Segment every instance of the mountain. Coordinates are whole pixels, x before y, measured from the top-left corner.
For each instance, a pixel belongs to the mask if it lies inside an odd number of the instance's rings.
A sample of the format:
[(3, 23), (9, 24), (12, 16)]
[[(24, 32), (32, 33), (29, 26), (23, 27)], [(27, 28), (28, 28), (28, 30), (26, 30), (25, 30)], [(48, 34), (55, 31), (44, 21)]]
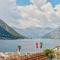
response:
[(46, 28), (44, 28), (40, 27), (42, 28), (38, 27), (31, 27), (24, 29), (19, 29), (14, 27), (14, 31), (15, 30), (21, 34), (22, 34), (28, 37), (35, 38), (40, 38), (46, 34), (52, 31), (54, 29), (52, 28), (48, 28), (50, 27)]
[(54, 39), (60, 39), (60, 27), (57, 28), (53, 30), (53, 31), (48, 33), (44, 36), (41, 38), (45, 38)]
[(12, 28), (5, 23), (5, 22), (0, 19), (0, 39), (22, 39), (26, 38), (26, 37), (18, 33)]

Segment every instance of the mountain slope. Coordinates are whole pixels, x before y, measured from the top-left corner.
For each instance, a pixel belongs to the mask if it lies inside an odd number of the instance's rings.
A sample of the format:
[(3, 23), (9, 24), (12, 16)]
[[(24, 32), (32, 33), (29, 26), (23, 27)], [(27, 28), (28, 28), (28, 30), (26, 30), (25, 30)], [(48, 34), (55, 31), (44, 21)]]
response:
[(48, 28), (36, 27), (28, 27), (30, 28), (22, 29), (15, 28), (13, 29), (20, 33), (28, 37), (35, 38), (41, 38), (42, 37), (53, 30), (53, 28)]
[(26, 37), (18, 33), (13, 29), (0, 19), (0, 39), (18, 39), (18, 38), (22, 39), (26, 38)]
[(60, 27), (58, 28), (57, 28), (51, 32), (50, 32), (41, 38), (45, 38), (54, 39), (60, 39)]

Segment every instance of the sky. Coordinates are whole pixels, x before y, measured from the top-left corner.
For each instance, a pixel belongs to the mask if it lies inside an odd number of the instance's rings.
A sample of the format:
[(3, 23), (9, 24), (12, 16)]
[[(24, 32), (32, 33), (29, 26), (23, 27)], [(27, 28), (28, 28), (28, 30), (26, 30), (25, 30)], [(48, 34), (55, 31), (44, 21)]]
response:
[(37, 0), (39, 1), (35, 0), (0, 0), (0, 18), (8, 24), (9, 26), (22, 29), (34, 27), (41, 27), (45, 28), (48, 27), (55, 28), (60, 26), (60, 0)]
[(49, 0), (53, 5), (60, 4), (60, 0)]
[[(19, 5), (27, 5), (31, 3), (30, 0), (16, 0), (16, 3)], [(56, 4), (60, 4), (60, 0), (47, 0), (50, 2), (55, 6)]]
[(24, 5), (22, 6), (26, 5), (29, 5), (30, 4), (30, 0), (16, 0), (17, 5)]

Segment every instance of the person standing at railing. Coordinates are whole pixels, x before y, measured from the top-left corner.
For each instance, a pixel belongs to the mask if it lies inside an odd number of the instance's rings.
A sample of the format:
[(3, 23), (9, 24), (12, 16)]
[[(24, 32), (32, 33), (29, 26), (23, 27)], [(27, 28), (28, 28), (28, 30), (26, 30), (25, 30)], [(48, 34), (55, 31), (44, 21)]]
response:
[(21, 46), (19, 44), (16, 49), (16, 51), (19, 55), (20, 54)]

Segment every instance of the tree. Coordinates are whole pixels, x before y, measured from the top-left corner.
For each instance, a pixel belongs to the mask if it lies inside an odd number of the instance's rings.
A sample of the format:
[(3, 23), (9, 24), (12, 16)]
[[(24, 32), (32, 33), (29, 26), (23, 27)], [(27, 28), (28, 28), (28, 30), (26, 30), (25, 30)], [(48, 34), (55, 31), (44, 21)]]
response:
[(54, 58), (54, 53), (53, 49), (45, 49), (44, 52), (45, 55), (48, 56), (49, 60), (50, 59)]

